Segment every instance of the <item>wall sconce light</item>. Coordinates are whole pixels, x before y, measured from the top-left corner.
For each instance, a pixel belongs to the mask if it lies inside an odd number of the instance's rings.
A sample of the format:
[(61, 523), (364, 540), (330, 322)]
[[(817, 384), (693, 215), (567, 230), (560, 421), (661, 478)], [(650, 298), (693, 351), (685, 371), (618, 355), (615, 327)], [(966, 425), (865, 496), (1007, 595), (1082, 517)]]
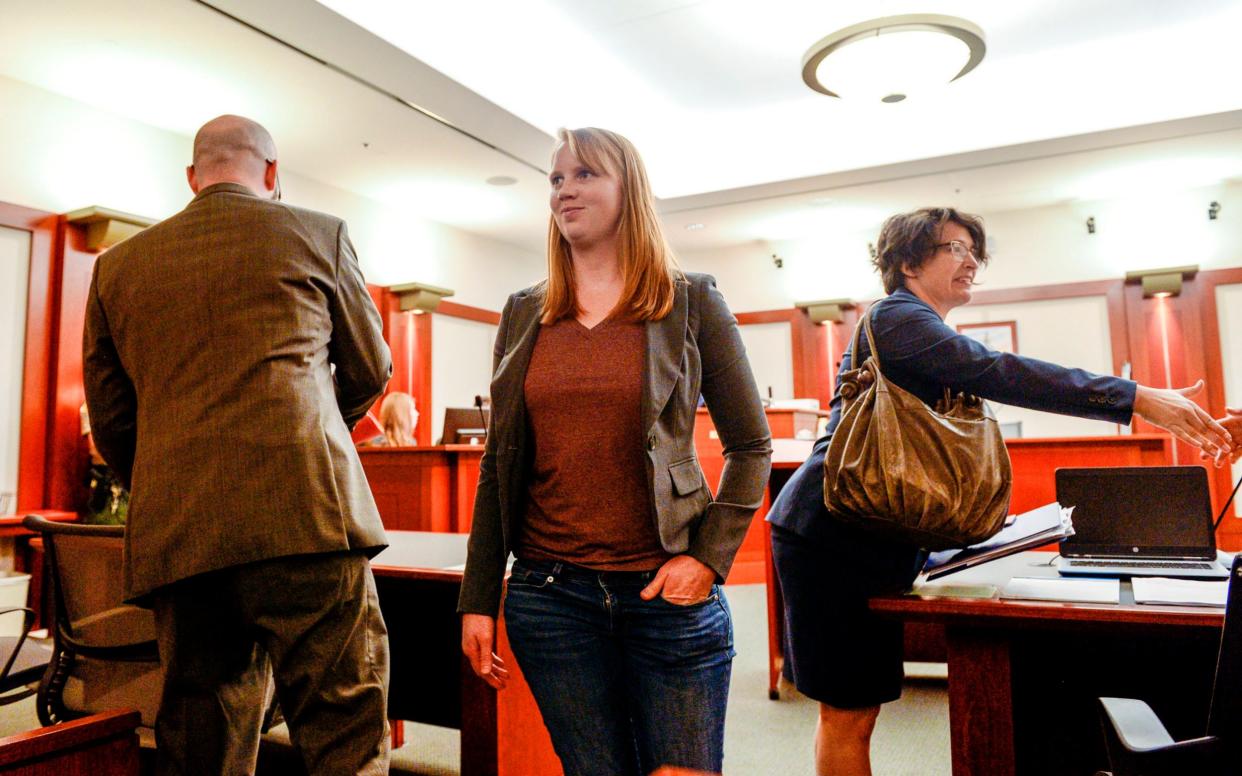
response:
[(1095, 220), (1093, 216), (1087, 218), (1086, 222), (1086, 226), (1088, 234), (1095, 234), (1096, 229), (1096, 225)]
[(1183, 278), (1192, 277), (1199, 271), (1198, 265), (1185, 265), (1187, 266), (1131, 271), (1126, 274), (1126, 283), (1141, 283), (1144, 298), (1177, 296), (1181, 293)]
[(806, 311), (812, 322), (816, 324), (828, 322), (841, 322), (844, 317), (844, 312), (855, 307), (857, 303), (847, 298), (802, 302), (795, 303), (796, 307)]
[(1208, 215), (1209, 220), (1216, 220), (1221, 209), (1221, 205), (1217, 201), (1213, 201), (1209, 204)]
[(65, 217), (69, 223), (85, 225), (86, 229), (86, 239), (87, 249), (95, 251), (104, 250), (134, 235), (157, 222), (157, 220), (96, 206), (91, 206), (68, 213)]
[(452, 296), (456, 293), (452, 290), (421, 283), (410, 283), (388, 287), (390, 292), (398, 296), (399, 302), (399, 309), (404, 312), (412, 311), (416, 314), (434, 312), (443, 298)]

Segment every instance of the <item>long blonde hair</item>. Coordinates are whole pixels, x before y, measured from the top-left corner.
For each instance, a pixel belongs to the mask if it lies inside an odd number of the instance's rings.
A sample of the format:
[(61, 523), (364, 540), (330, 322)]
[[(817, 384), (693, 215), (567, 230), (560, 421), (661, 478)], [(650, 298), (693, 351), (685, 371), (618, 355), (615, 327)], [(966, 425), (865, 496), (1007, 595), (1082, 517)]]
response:
[(418, 417), (414, 398), (407, 393), (395, 391), (385, 396), (380, 409), (380, 419), (386, 446), (412, 446), (416, 444), (413, 434)]
[[(680, 275), (673, 253), (664, 236), (643, 162), (636, 149), (628, 139), (610, 130), (589, 127), (570, 130), (560, 128), (554, 154), (565, 144), (576, 158), (589, 167), (606, 172), (618, 178), (621, 189), (621, 211), (618, 227), (618, 251), (623, 281), (623, 290), (612, 317), (628, 321), (658, 320), (668, 315), (673, 305), (676, 280)], [(548, 235), (548, 271), (541, 323), (549, 324), (566, 317), (576, 317), (581, 311), (576, 298), (571, 250), (554, 217), (550, 217)]]

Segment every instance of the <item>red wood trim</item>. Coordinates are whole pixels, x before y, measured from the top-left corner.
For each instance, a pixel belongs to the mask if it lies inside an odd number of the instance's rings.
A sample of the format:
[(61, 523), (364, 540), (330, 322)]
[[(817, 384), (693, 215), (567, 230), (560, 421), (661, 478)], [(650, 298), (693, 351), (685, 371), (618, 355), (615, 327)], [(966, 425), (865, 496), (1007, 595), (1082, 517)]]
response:
[(397, 566), (375, 565), (371, 567), (374, 575), (378, 577), (411, 580), (426, 580), (461, 584), (463, 572), (459, 570), (433, 569), (426, 569)]
[[(412, 315), (412, 325), (414, 329), (415, 345), (415, 361), (413, 367), (414, 383), (412, 392), (421, 411), (430, 415), (432, 404), (432, 366), (433, 362), (432, 337), (433, 314)], [(420, 445), (428, 445), (432, 444), (431, 433), (431, 422), (417, 424), (415, 432), (416, 442)]]
[[(1200, 283), (1199, 296), (1200, 322), (1203, 331), (1204, 375), (1207, 385), (1207, 409), (1212, 416), (1218, 418), (1224, 415), (1226, 406), (1224, 390), (1225, 382), (1222, 347), (1217, 300), (1217, 287), (1223, 285), (1242, 284), (1242, 267), (1201, 272), (1195, 278)], [(1220, 468), (1209, 468), (1209, 474), (1217, 500), (1214, 504), (1214, 514), (1218, 513), (1233, 486), (1232, 477), (1232, 467), (1225, 466)], [(1235, 550), (1242, 548), (1242, 529), (1237, 520), (1224, 519), (1218, 534), (1218, 542), (1222, 549)], [(1231, 505), (1231, 510), (1237, 513), (1236, 507)]]
[(951, 724), (951, 767), (953, 773), (995, 776), (1012, 776), (1015, 770), (1014, 731), (1016, 725), (1012, 697), (1013, 680), (1010, 642), (966, 628), (951, 628), (946, 631), (947, 659), (955, 686), (949, 697)]
[(1050, 623), (1061, 622), (1076, 622), (1103, 625), (1121, 625), (1192, 627), (1219, 630), (1223, 622), (1223, 611), (1206, 608), (1141, 605), (1103, 605), (995, 599), (925, 598), (909, 595), (870, 598), (869, 607), (873, 611), (900, 615), (907, 621), (939, 621), (947, 624), (974, 623), (999, 627), (1024, 622)]
[(443, 299), (435, 310), (435, 314), (466, 319), (487, 324), (498, 325), (500, 321), (500, 313), (480, 308), (453, 302)]
[(817, 327), (815, 342), (817, 358), (815, 367), (818, 390), (816, 396), (819, 400), (821, 407), (827, 407), (833, 396), (836, 370), (836, 362), (840, 355), (835, 347), (836, 343), (835, 329), (838, 324), (830, 322)]
[(44, 728), (38, 728), (0, 739), (0, 765), (10, 765), (52, 754), (57, 754), (105, 739), (129, 734), (134, 735), (133, 749), (137, 750), (136, 730), (141, 721), (139, 712), (128, 710), (111, 710), (76, 720)]
[(0, 202), (0, 226), (30, 231), (30, 247), (19, 449), (17, 510), (35, 509), (46, 504), (47, 450), (51, 395), (52, 335), (57, 306), (53, 290), (58, 286), (57, 235), (59, 219), (55, 214)]
[(373, 303), (380, 314), (382, 329), (382, 335), (385, 342), (389, 344), (391, 349), (391, 337), (389, 327), (389, 318), (388, 313), (389, 303), (388, 299), (389, 293), (386, 287), (379, 286), (372, 284), (366, 284), (367, 290), (371, 298)]
[(1118, 279), (1055, 284), (1002, 289), (980, 290), (973, 291), (971, 304), (977, 305), (1013, 303), (1093, 296), (1106, 296), (1113, 287), (1124, 282)]
[(1242, 283), (1242, 267), (1236, 267), (1232, 268), (1227, 268), (1201, 271), (1195, 276), (1199, 279), (1205, 281), (1212, 286), (1238, 283)]
[(1109, 332), (1114, 375), (1121, 375), (1124, 364), (1131, 361), (1129, 345), (1128, 330), (1124, 290), (1124, 284), (1117, 282), (1112, 284), (1106, 295)]
[(818, 364), (821, 360), (816, 347), (818, 325), (812, 323), (807, 312), (802, 309), (793, 309), (790, 320), (792, 346), (791, 350), (793, 386), (794, 398), (820, 398), (820, 386), (818, 376)]
[(93, 269), (98, 253), (87, 248), (85, 226), (64, 223), (62, 217), (60, 234), (58, 300), (52, 355), (52, 376), (47, 457), (45, 506), (73, 511), (80, 508), (85, 495), (82, 484), (87, 462), (86, 448), (80, 433), (80, 408), (84, 398), (82, 344), (86, 303)]
[(739, 325), (785, 322), (791, 322), (798, 311), (794, 308), (787, 309), (734, 313)]

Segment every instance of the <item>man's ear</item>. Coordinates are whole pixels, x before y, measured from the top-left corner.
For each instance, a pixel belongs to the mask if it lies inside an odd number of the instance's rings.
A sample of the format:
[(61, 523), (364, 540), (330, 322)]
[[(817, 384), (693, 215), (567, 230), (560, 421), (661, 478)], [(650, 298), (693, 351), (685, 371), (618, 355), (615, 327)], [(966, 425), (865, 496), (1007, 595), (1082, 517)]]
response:
[(265, 166), (264, 179), (265, 190), (273, 195), (273, 199), (280, 200), (278, 171), (278, 164), (277, 160), (269, 160)]
[(916, 278), (919, 274), (916, 270), (912, 269), (909, 263), (903, 263), (901, 269), (902, 275), (907, 278)]
[(186, 176), (188, 184), (194, 194), (199, 193), (199, 187), (197, 181), (195, 169), (193, 165), (186, 166)]

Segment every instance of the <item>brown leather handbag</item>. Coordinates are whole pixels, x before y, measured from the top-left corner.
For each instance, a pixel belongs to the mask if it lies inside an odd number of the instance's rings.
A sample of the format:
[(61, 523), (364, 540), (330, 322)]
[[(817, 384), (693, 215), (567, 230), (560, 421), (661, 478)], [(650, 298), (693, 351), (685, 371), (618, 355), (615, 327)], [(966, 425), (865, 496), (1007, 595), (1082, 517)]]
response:
[(1012, 473), (1007, 450), (994, 415), (983, 399), (959, 393), (955, 398), (946, 387), (944, 399), (933, 408), (884, 377), (873, 337), (870, 310), (856, 329), (851, 352), (858, 355), (860, 334), (865, 331), (871, 354), (862, 365), (843, 374), (840, 390), (845, 405), (825, 457), (824, 483), (825, 505), (834, 516), (891, 538), (933, 550), (967, 546), (991, 537), (1004, 526), (1012, 488)]

